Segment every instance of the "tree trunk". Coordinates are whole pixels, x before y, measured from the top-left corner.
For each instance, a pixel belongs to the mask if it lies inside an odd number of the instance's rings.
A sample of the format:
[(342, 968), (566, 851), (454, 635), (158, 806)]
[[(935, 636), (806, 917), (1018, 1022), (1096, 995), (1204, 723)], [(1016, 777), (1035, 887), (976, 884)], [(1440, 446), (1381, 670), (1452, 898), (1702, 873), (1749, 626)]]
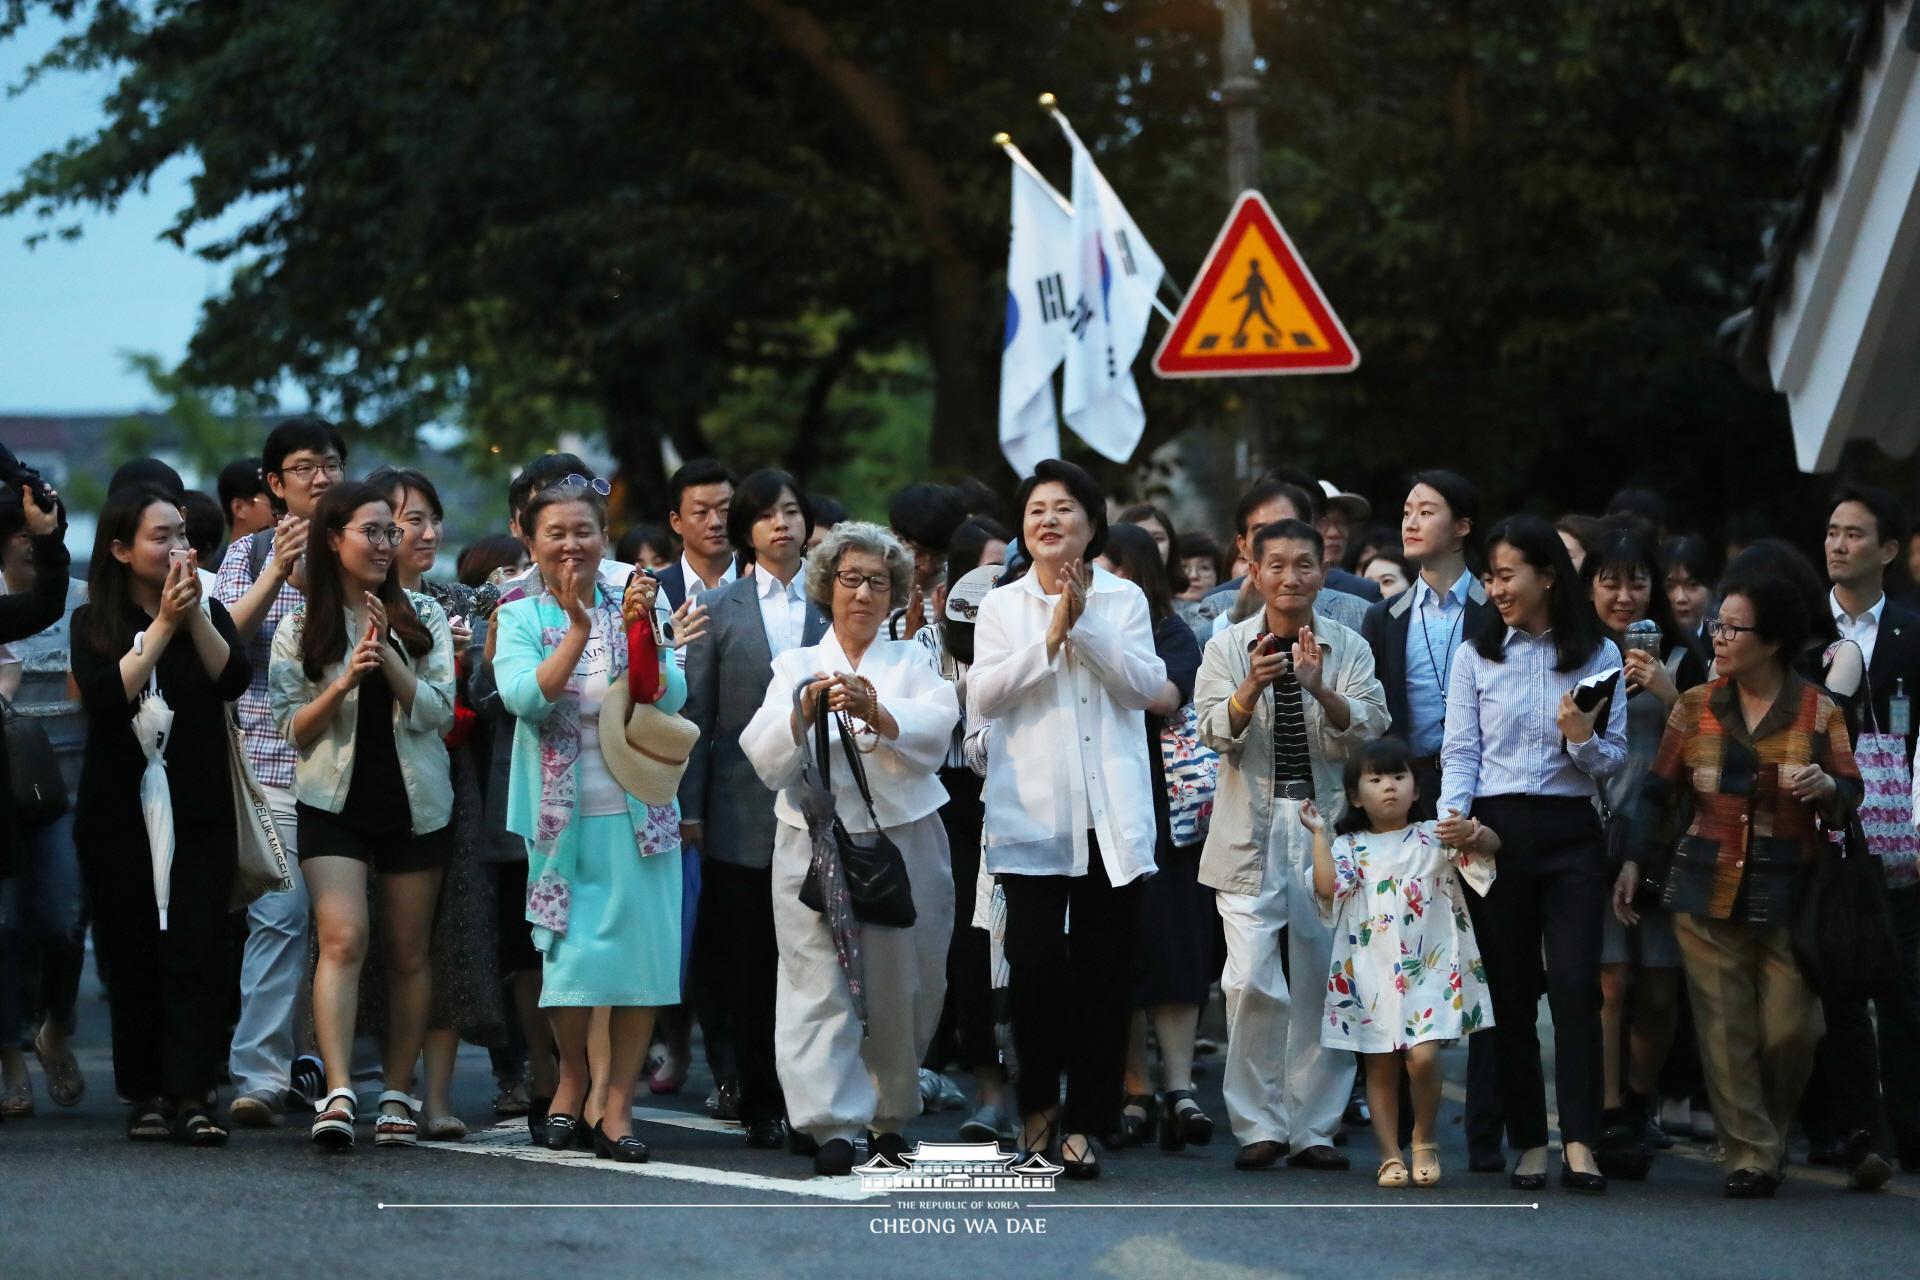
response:
[(890, 86), (843, 56), (826, 26), (810, 11), (784, 0), (746, 0), (747, 5), (766, 21), (773, 36), (822, 78), (875, 146), (922, 229), (932, 290), (926, 327), (936, 380), (932, 440), (933, 462), (942, 469), (975, 470), (994, 453), (996, 437), (975, 358), (980, 310), (979, 272), (962, 248), (949, 216), (951, 195), (931, 155), (913, 142), (907, 114)]

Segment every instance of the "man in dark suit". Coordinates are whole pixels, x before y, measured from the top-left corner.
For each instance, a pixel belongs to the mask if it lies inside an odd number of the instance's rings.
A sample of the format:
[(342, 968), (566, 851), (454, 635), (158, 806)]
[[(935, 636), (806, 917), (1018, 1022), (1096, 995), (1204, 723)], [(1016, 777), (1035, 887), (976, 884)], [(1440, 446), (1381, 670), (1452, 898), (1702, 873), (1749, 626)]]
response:
[(691, 589), (696, 593), (717, 589), (734, 580), (738, 573), (734, 545), (728, 537), (729, 514), (735, 486), (734, 473), (714, 459), (696, 459), (682, 465), (669, 480), (669, 524), (684, 546), (681, 558), (655, 574), (672, 609), (678, 609)]
[[(1402, 512), (1403, 553), (1420, 569), (1412, 587), (1368, 608), (1360, 630), (1373, 651), (1376, 674), (1383, 685), (1390, 719), (1389, 733), (1408, 743), (1413, 755), (1418, 798), (1415, 816), (1432, 817), (1440, 788), (1439, 752), (1444, 734), (1447, 684), (1457, 650), (1484, 625), (1498, 625), (1498, 615), (1467, 559), (1479, 518), (1479, 494), (1473, 485), (1457, 473), (1436, 470), (1416, 474)], [(1496, 1173), (1506, 1168), (1501, 1149), (1502, 1115), (1491, 1036), (1470, 1037), (1466, 1125), (1471, 1171)], [(1403, 1097), (1402, 1125), (1411, 1113)]]
[[(1871, 996), (1877, 1013), (1878, 1045), (1865, 998), (1822, 999), (1827, 1025), (1802, 1108), (1812, 1161), (1848, 1167), (1852, 1186), (1869, 1191), (1885, 1183), (1892, 1167), (1876, 1150), (1882, 1119), (1882, 1098), (1901, 1164), (1910, 1172), (1920, 1168), (1920, 982), (1920, 896), (1911, 859), (1887, 863), (1894, 930), (1905, 960), (1903, 983)], [(1892, 495), (1867, 485), (1844, 485), (1834, 496), (1823, 547), (1831, 589), (1828, 604), (1838, 635), (1860, 645), (1868, 678), (1851, 719), (1857, 734), (1897, 735), (1910, 767), (1914, 748), (1911, 699), (1920, 688), (1920, 616), (1888, 598), (1885, 589), (1888, 568), (1899, 558), (1906, 534), (1904, 513)], [(1903, 829), (1912, 830), (1911, 788), (1875, 800), (1904, 810)]]
[(742, 751), (738, 738), (765, 697), (776, 653), (816, 643), (829, 625), (824, 614), (805, 597), (800, 574), (804, 546), (813, 526), (802, 490), (787, 473), (764, 470), (745, 477), (733, 499), (727, 525), (734, 544), (751, 553), (754, 572), (702, 597), (711, 617), (707, 632), (686, 651), (688, 699), (683, 713), (702, 730), (679, 789), (683, 835), (702, 852), (702, 884), (695, 931), (693, 964), (712, 997), (722, 1002), (738, 1075), (733, 1085), (750, 1147), (773, 1148), (784, 1142), (784, 1103), (774, 1055), (773, 1029), (778, 958), (772, 903), (771, 860), (775, 836), (774, 798)]

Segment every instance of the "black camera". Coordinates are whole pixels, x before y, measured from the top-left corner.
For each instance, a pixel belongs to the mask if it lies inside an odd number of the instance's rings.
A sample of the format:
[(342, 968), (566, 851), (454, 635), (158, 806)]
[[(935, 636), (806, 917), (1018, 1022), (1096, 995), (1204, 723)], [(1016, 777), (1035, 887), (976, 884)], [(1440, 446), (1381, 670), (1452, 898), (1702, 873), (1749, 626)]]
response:
[(0, 443), (0, 486), (8, 492), (16, 492), (23, 487), (31, 488), (36, 502), (44, 511), (55, 511), (57, 501), (50, 486), (39, 472), (23, 463), (4, 443)]

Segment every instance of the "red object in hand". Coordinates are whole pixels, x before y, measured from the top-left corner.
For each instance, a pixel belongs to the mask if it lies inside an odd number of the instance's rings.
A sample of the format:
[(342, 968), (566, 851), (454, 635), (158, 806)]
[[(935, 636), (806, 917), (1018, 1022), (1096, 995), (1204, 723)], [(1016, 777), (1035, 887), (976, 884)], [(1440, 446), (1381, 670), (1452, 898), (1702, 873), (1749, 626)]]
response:
[(644, 613), (627, 628), (629, 694), (635, 705), (647, 705), (658, 701), (664, 691), (660, 670), (659, 651), (650, 614)]

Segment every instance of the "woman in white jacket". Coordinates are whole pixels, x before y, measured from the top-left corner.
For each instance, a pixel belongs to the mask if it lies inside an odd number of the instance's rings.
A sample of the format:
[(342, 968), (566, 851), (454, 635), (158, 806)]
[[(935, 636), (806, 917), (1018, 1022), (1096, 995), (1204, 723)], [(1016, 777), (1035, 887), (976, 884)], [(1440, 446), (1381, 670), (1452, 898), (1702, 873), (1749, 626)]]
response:
[[(1006, 943), (1024, 1150), (1057, 1150), (1068, 1177), (1097, 1177), (1089, 1134), (1111, 1132), (1119, 1109), (1140, 917), (1140, 881), (1155, 870), (1156, 824), (1144, 709), (1168, 688), (1165, 666), (1155, 651), (1146, 597), (1136, 585), (1089, 565), (1107, 541), (1104, 497), (1090, 475), (1072, 464), (1048, 459), (1020, 486), (1021, 546), (1033, 563), (1025, 577), (990, 591), (979, 608), (968, 712), (993, 727), (985, 797), (985, 869), (997, 877), (1007, 903)], [(1068, 1075), (1064, 1108), (1058, 1079)]]
[[(948, 797), (938, 778), (960, 712), (951, 686), (928, 663), (919, 643), (876, 638), (892, 606), (907, 597), (913, 558), (895, 537), (877, 525), (852, 522), (836, 525), (806, 558), (805, 591), (831, 616), (832, 626), (819, 644), (780, 653), (762, 705), (742, 735), (741, 746), (765, 784), (779, 792), (775, 807), (778, 830), (772, 864), (773, 908), (780, 953), (775, 1018), (778, 1069), (792, 1128), (817, 1142), (816, 1171), (843, 1175), (853, 1168), (853, 1139), (867, 1129), (872, 1156), (899, 1162), (909, 1148), (900, 1131), (922, 1109), (917, 1070), (936, 1030), (945, 994), (945, 969), (954, 909), (948, 842), (937, 812)], [(859, 925), (866, 1018), (864, 1032), (826, 918), (798, 900), (814, 851), (799, 802), (816, 708), (823, 697), (829, 712), (828, 772), (838, 817), (855, 837), (879, 827), (904, 855), (916, 916), (911, 928)], [(872, 795), (872, 811), (860, 793), (839, 741), (841, 712), (849, 716)]]

